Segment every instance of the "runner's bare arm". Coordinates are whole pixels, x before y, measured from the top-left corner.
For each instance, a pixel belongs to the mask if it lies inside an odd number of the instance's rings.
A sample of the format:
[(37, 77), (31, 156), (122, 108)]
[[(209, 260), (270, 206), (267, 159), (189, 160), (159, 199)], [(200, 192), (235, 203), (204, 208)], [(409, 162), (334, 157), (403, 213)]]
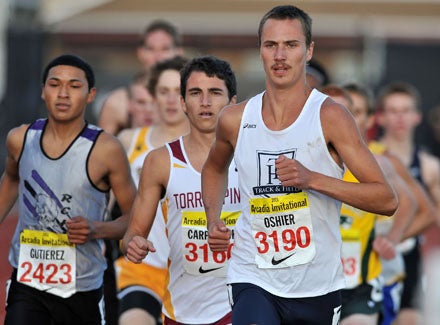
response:
[(386, 155), (393, 165), (396, 171), (409, 187), (413, 195), (417, 202), (417, 209), (415, 217), (409, 227), (407, 228), (402, 240), (418, 235), (421, 233), (434, 223), (437, 213), (435, 206), (425, 190), (421, 185), (411, 174), (399, 158), (386, 151)]
[(168, 152), (165, 146), (150, 152), (145, 159), (140, 178), (139, 188), (131, 212), (129, 225), (122, 241), (121, 249), (128, 259), (136, 263), (141, 262), (143, 258), (147, 255), (149, 251), (154, 251), (153, 245), (146, 239), (148, 236), (155, 218), (158, 205), (166, 190), (170, 171), (170, 160)]
[[(435, 156), (426, 152), (421, 151), (420, 155), (421, 161), (422, 166), (426, 166), (422, 170), (422, 174), (423, 180), (427, 187), (427, 190), (435, 206), (437, 211), (440, 211), (440, 160)], [(440, 225), (440, 213), (436, 212), (436, 219)]]
[(91, 154), (88, 167), (91, 179), (97, 187), (102, 189), (106, 187), (110, 188), (113, 192), (122, 212), (122, 216), (112, 221), (95, 221), (91, 222), (87, 216), (77, 216), (67, 221), (69, 239), (72, 243), (81, 244), (88, 240), (101, 238), (116, 239), (120, 239), (125, 232), (128, 224), (128, 215), (136, 193), (136, 189), (131, 175), (129, 165), (125, 151), (119, 141), (111, 135), (103, 132), (99, 137)]
[(409, 187), (396, 171), (391, 161), (386, 156), (376, 156), (376, 157), (387, 179), (395, 190), (399, 200), (399, 206), (391, 221), (392, 223), (390, 230), (385, 234), (377, 236), (373, 242), (373, 248), (383, 259), (391, 259), (395, 257), (395, 246), (400, 243), (406, 230), (409, 226), (414, 218), (417, 210), (417, 202)]
[(394, 244), (400, 243), (406, 231), (414, 219), (418, 208), (418, 204), (413, 192), (402, 177), (398, 174), (391, 161), (387, 157), (382, 157), (383, 161), (379, 164), (385, 170), (385, 175), (397, 193), (399, 201), (399, 206), (393, 218), (393, 225), (387, 236)]
[(0, 180), (0, 223), (2, 222), (12, 208), (16, 201), (18, 196), (19, 175), (18, 172), (18, 160), (22, 149), (25, 133), (28, 125), (23, 125), (9, 131), (6, 141), (7, 154), (6, 159), (5, 170)]
[(384, 215), (392, 215), (397, 208), (398, 203), (397, 198), (392, 188), (387, 181), (377, 162), (365, 143), (350, 112), (342, 106), (327, 99), (321, 110), (321, 121), (325, 137), (330, 153), (338, 164), (344, 163), (347, 167), (359, 181), (359, 183), (351, 183), (310, 171), (300, 164), (292, 167), (297, 168), (304, 173), (295, 180), (291, 180), (282, 178), (283, 185), (294, 186), (305, 189), (312, 189), (332, 197), (345, 203), (363, 210)]
[(216, 139), (211, 149), (202, 171), (202, 197), (207, 219), (209, 235), (208, 242), (212, 251), (224, 251), (228, 248), (231, 232), (220, 219), (220, 214), (228, 182), (228, 169), (232, 159), (233, 155), (236, 138), (237, 138), (243, 104), (238, 104), (242, 106), (230, 106), (223, 109), (218, 121), (216, 133)]

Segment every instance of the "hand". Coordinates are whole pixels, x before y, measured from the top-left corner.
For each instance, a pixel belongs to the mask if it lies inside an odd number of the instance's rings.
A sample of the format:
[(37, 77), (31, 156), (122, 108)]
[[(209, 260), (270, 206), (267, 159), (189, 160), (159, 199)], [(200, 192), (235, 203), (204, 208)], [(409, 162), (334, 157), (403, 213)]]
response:
[(67, 231), (68, 238), (71, 243), (76, 244), (83, 244), (88, 241), (94, 239), (95, 233), (95, 228), (93, 223), (87, 219), (81, 216), (78, 216), (73, 218), (66, 221)]
[(393, 259), (396, 255), (396, 251), (394, 243), (385, 237), (381, 236), (379, 236), (374, 239), (373, 244), (373, 248), (379, 255), (381, 257), (386, 260), (388, 260)]
[(154, 246), (150, 241), (143, 237), (139, 236), (134, 236), (128, 243), (125, 256), (132, 262), (138, 264), (142, 262), (144, 258), (148, 255), (149, 252), (155, 252), (156, 250)]
[(208, 226), (208, 243), (212, 252), (218, 252), (227, 251), (229, 245), (232, 232), (229, 228), (226, 227), (223, 221), (219, 221)]
[(300, 189), (307, 189), (309, 186), (309, 182), (312, 175), (311, 171), (304, 167), (301, 163), (294, 159), (290, 159), (283, 155), (280, 155), (275, 162), (276, 172), (278, 178), (283, 186), (292, 186), (296, 187)]

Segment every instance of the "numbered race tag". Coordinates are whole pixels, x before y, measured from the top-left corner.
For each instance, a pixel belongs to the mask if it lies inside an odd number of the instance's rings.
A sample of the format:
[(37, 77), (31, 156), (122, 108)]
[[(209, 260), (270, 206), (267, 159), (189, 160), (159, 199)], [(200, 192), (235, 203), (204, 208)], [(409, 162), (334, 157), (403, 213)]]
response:
[(222, 212), (220, 217), (228, 228), (232, 230), (232, 236), (227, 252), (212, 252), (209, 247), (208, 242), (207, 222), (205, 213), (200, 211), (182, 211), (182, 232), (183, 254), (183, 266), (186, 272), (193, 275), (206, 275), (218, 277), (226, 277), (226, 267), (227, 261), (230, 257), (233, 244), (233, 229), (241, 212)]
[(72, 295), (76, 292), (76, 252), (74, 244), (69, 243), (67, 234), (60, 234), (51, 232), (34, 230), (24, 230), (20, 236), (20, 246), (19, 261), (17, 273), (17, 281), (42, 291), (45, 291), (61, 297), (66, 298)]
[(255, 262), (259, 268), (279, 268), (305, 264), (310, 262), (315, 256), (315, 247), (308, 195), (305, 191), (297, 193), (267, 198), (255, 198), (250, 200), (250, 211), (252, 232), (257, 248), (257, 253), (255, 257)]
[(361, 262), (361, 245), (359, 231), (353, 230), (341, 229), (341, 234), (343, 242), (342, 249), (342, 260), (343, 268), (346, 284), (346, 288), (348, 289), (356, 287), (358, 285), (359, 281)]

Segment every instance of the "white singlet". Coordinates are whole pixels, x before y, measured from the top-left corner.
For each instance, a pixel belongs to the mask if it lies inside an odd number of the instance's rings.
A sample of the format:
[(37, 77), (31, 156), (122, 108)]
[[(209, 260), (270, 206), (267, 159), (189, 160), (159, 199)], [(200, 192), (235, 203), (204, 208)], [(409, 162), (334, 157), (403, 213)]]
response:
[[(208, 236), (207, 223), (201, 196), (201, 174), (192, 167), (184, 150), (182, 137), (167, 145), (171, 160), (170, 175), (165, 198), (165, 203), (167, 207), (166, 221), (170, 246), (169, 265), (169, 280), (168, 287), (163, 304), (163, 312), (167, 317), (180, 323), (191, 324), (209, 324), (217, 321), (231, 311), (228, 299), (226, 280), (227, 261), (232, 247), (231, 242), (228, 252), (214, 253), (210, 250), (207, 241)], [(225, 221), (226, 226), (233, 229), (240, 214), (240, 195), (238, 187), (237, 173), (234, 164), (230, 165), (228, 187), (224, 202), (221, 218)]]
[(276, 175), (275, 168), (275, 160), (281, 155), (297, 160), (310, 170), (341, 179), (344, 171), (332, 158), (327, 148), (321, 125), (320, 114), (321, 106), (327, 96), (313, 89), (296, 121), (283, 130), (273, 131), (267, 128), (262, 118), (262, 93), (250, 99), (244, 109), (234, 155), (234, 159), (238, 170), (243, 215), (236, 224), (234, 245), (228, 271), (228, 283), (252, 283), (277, 296), (290, 298), (319, 296), (343, 288), (345, 284), (341, 260), (341, 237), (339, 227), (340, 202), (315, 191), (302, 191), (295, 188), (282, 186)]

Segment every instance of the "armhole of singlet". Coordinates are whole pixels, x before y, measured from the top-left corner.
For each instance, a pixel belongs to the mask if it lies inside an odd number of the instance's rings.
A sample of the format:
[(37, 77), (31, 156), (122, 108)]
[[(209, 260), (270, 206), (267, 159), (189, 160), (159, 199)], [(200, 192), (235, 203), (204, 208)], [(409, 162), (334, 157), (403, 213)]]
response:
[[(104, 193), (108, 193), (110, 190), (110, 186), (109, 189), (101, 190), (103, 189), (98, 188), (92, 180), (89, 173), (89, 162), (90, 156), (96, 144), (98, 136), (104, 131), (101, 129), (92, 129), (88, 128), (87, 137), (91, 142), (92, 140), (92, 144), (86, 158), (86, 167), (85, 165), (86, 170), (86, 174), (89, 181), (92, 187), (96, 189), (98, 191)], [(83, 131), (82, 136), (84, 133)]]

